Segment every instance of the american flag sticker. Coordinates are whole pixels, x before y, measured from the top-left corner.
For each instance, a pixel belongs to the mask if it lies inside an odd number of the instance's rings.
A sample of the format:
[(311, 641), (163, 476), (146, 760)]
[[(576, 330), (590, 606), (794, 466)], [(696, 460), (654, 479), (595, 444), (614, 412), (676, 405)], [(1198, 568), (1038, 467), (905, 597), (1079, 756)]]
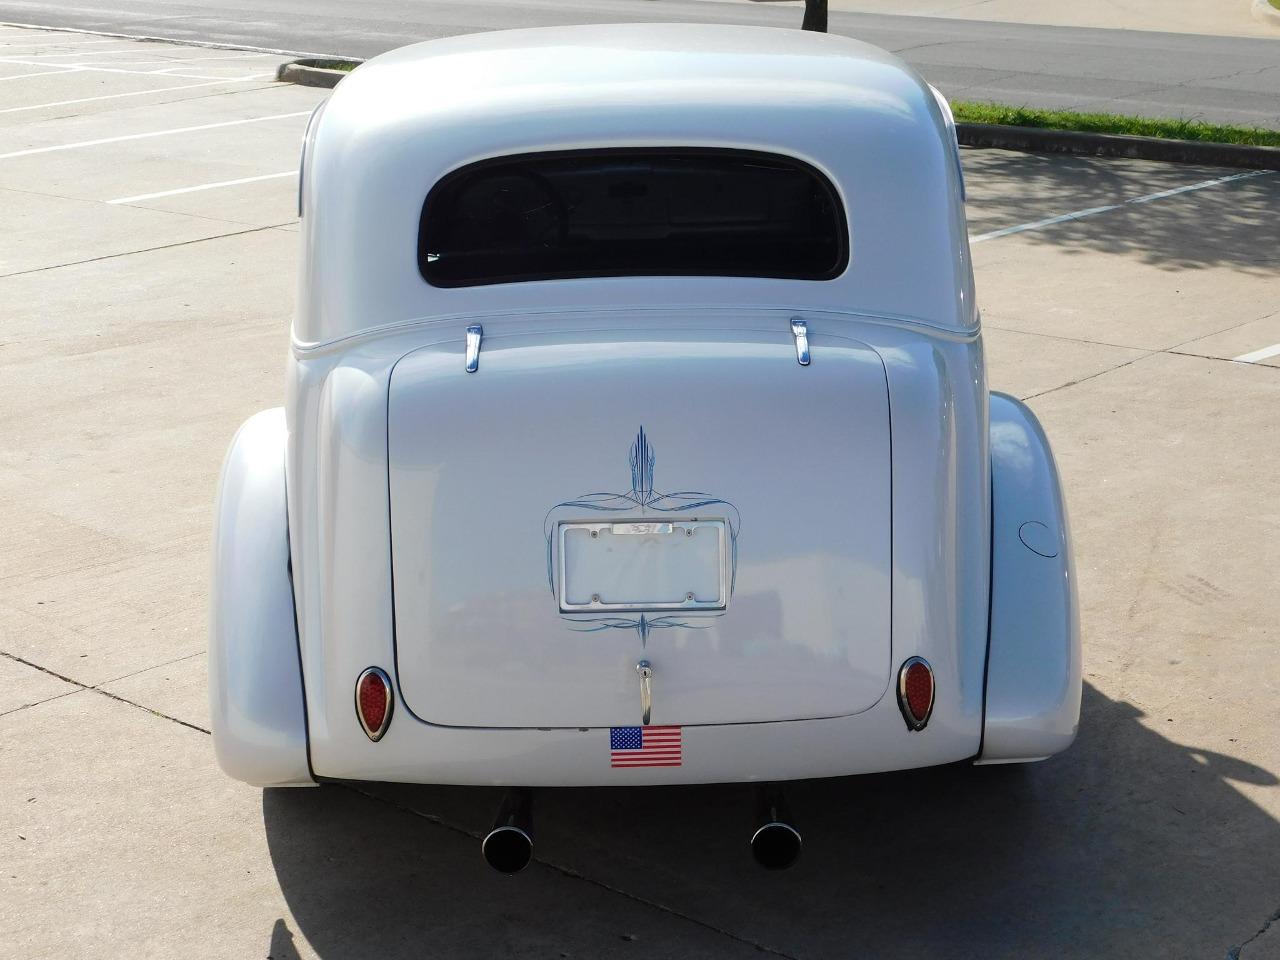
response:
[(641, 767), (679, 767), (682, 763), (682, 728), (677, 726), (610, 727), (610, 764), (612, 768)]

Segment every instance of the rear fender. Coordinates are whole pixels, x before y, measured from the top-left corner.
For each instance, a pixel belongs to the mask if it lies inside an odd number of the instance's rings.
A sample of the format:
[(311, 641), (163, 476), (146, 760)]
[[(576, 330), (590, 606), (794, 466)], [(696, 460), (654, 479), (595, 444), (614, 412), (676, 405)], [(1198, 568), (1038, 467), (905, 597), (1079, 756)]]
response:
[(1081, 655), (1076, 588), (1068, 519), (1054, 459), (1040, 424), (1029, 408), (1011, 396), (991, 394), (990, 427), (992, 470), (992, 588), (984, 738), (978, 763), (1020, 762), (1043, 759), (1070, 746), (1077, 732), (1081, 694)]
[(308, 763), (307, 734), (290, 568), (284, 463), (287, 433), (284, 412), (279, 408), (256, 414), (241, 427), (228, 452), (219, 485), (214, 527), (209, 653), (209, 691), (213, 738), (218, 762), (229, 776), (259, 786), (314, 785)]

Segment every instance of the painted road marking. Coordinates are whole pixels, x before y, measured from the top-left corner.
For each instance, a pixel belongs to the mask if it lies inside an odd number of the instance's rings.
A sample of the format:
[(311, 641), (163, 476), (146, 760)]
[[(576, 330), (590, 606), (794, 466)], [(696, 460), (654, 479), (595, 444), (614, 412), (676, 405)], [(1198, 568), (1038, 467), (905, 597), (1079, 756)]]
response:
[(48, 75), (52, 75), (70, 73), (76, 71), (65, 69), (56, 69), (52, 70), (44, 70), (38, 72), (0, 77), (0, 82)]
[(42, 31), (45, 36), (51, 33), (75, 35), (87, 35), (129, 40), (170, 43), (178, 46), (249, 51), (295, 57), (333, 58), (337, 54), (312, 51), (292, 50), (257, 46), (245, 44), (194, 40), (187, 38), (179, 38), (117, 33), (100, 30), (92, 30), (15, 22), (0, 21), (0, 29), (9, 28)]
[[(34, 110), (51, 107), (58, 107), (117, 98), (140, 96), (150, 94), (200, 88), (230, 82), (240, 82), (236, 80), (223, 80), (205, 81), (197, 83), (112, 94), (87, 97), (0, 109), (0, 114)], [(1, 79), (16, 79), (11, 77)]]
[(1077, 220), (1134, 205), (1143, 204), (1235, 181), (1266, 175), (1275, 172), (1267, 170), (1257, 170), (1208, 180), (1127, 200), (1120, 203), (1084, 209), (1054, 217), (1038, 220), (978, 235), (970, 239), (971, 244), (983, 242), (1068, 221)]
[[(178, 63), (167, 70), (155, 70), (147, 71), (82, 64), (60, 64), (13, 58), (0, 57), (0, 63), (38, 67), (55, 67), (66, 73), (70, 73), (82, 71), (103, 72), (114, 74), (145, 76), (154, 76), (162, 73), (169, 77), (202, 80), (219, 79), (207, 74), (181, 74), (169, 72), (181, 68)], [(249, 77), (228, 77), (227, 80), (238, 80), (249, 79)]]
[(314, 111), (307, 110), (283, 114), (221, 122), (111, 137), (29, 149), (0, 154), (0, 160), (10, 159), (53, 152), (127, 141), (186, 133), (284, 119), (308, 116)]
[(247, 53), (224, 56), (210, 56), (182, 57), (174, 56), (124, 61), (114, 63), (113, 65), (123, 64), (136, 66), (145, 64), (162, 63), (176, 66), (187, 63), (255, 59), (264, 59), (277, 60), (278, 58), (266, 54), (254, 53)]
[[(0, 41), (0, 47), (8, 47), (19, 46), (23, 47), (40, 46), (59, 46), (66, 45), (78, 47), (116, 43), (120, 41), (113, 39), (55, 39), (46, 35), (33, 36), (26, 34), (29, 38), (26, 42), (13, 43)], [(14, 39), (25, 34), (16, 32), (15, 34), (0, 34), (2, 36)]]
[(1018, 233), (1037, 229), (1068, 221), (1082, 218), (1117, 209), (1120, 205), (1110, 205), (1090, 208), (994, 231), (971, 238), (970, 244), (979, 243)]
[(297, 169), (283, 172), (209, 183), (146, 194), (108, 200), (107, 204), (127, 204), (182, 194), (280, 178), (297, 176)]
[(99, 50), (91, 51), (87, 54), (79, 50), (74, 50), (33, 54), (17, 54), (23, 59), (46, 59), (66, 57), (103, 56), (114, 54), (138, 53), (136, 47), (123, 47), (113, 50)]
[(1255, 363), (1280, 355), (1280, 343), (1238, 356), (1233, 358), (1234, 362)]

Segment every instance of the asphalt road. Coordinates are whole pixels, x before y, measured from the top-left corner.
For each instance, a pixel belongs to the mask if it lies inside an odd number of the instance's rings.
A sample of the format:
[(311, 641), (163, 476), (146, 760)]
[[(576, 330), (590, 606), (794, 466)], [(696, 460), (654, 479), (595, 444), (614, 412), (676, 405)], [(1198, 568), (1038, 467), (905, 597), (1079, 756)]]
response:
[[(951, 98), (990, 100), (1045, 107), (1111, 111), (1280, 127), (1280, 41), (1119, 30), (1106, 30), (838, 12), (831, 15), (831, 31), (852, 35), (900, 54)], [(483, 30), (590, 22), (659, 21), (717, 21), (783, 26), (799, 25), (800, 11), (796, 6), (716, 2), (712, 0), (363, 0), (358, 4), (336, 0), (208, 0), (198, 3), (163, 0), (79, 0), (74, 4), (41, 0), (0, 2), (0, 21), (363, 57), (421, 40)]]

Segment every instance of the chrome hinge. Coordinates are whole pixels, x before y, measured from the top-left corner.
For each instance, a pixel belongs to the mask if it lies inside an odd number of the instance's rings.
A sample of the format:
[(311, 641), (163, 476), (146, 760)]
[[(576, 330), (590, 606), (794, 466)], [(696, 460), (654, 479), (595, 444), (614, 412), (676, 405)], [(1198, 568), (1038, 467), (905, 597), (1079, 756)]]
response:
[(472, 374), (478, 370), (479, 356), (483, 332), (482, 325), (477, 324), (466, 327), (466, 356), (465, 371)]
[(795, 340), (797, 359), (800, 365), (810, 365), (810, 355), (807, 326), (806, 321), (799, 319), (791, 319), (790, 324), (792, 334)]

